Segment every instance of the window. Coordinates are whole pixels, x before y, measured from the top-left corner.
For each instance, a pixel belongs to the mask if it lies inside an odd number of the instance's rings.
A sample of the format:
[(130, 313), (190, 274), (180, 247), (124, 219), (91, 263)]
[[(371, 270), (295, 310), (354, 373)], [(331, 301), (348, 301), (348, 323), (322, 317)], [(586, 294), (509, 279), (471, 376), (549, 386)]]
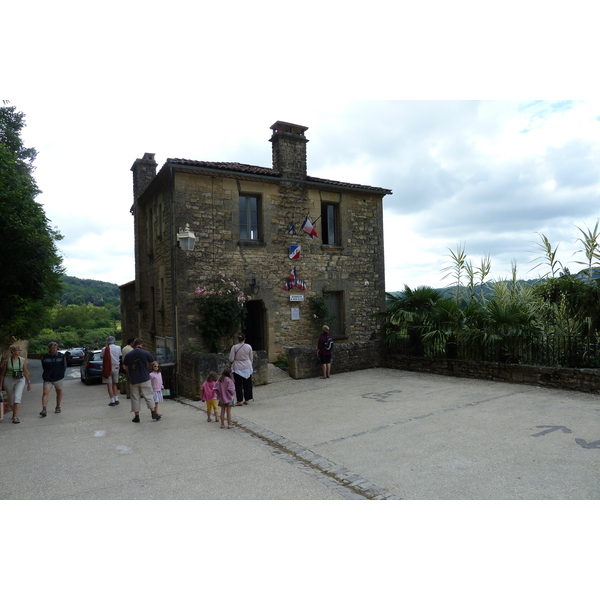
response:
[(155, 341), (156, 355), (156, 359), (159, 364), (173, 363), (174, 359), (174, 337), (168, 337), (156, 336)]
[(345, 329), (343, 309), (343, 292), (324, 292), (323, 297), (329, 316), (327, 325), (330, 327), (330, 333), (333, 335), (345, 335)]
[(325, 245), (340, 245), (339, 234), (339, 213), (337, 204), (322, 204), (321, 208), (322, 230), (322, 243)]
[(240, 226), (240, 239), (248, 241), (259, 241), (259, 196), (239, 195), (239, 202)]
[(154, 254), (155, 235), (154, 234), (154, 210), (152, 206), (149, 206), (147, 214), (146, 232), (147, 234), (147, 252), (149, 257), (152, 258)]

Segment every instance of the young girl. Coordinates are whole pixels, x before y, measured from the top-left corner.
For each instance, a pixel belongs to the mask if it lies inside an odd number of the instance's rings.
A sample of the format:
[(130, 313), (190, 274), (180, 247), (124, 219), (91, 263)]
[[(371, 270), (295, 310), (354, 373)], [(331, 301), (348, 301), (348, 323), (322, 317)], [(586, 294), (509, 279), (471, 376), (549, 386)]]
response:
[(214, 410), (215, 418), (215, 422), (218, 422), (219, 418), (218, 411), (218, 401), (216, 393), (216, 383), (218, 379), (217, 372), (211, 371), (208, 375), (206, 380), (202, 386), (201, 393), (202, 402), (207, 402), (207, 413), (208, 417), (206, 421), (211, 422), (211, 410)]
[(160, 371), (160, 367), (157, 363), (153, 368), (152, 372), (149, 374), (152, 387), (155, 404), (156, 404), (155, 413), (157, 417), (161, 417), (163, 415), (158, 413), (158, 403), (163, 401), (163, 394), (162, 390), (164, 389), (162, 375)]
[(227, 417), (228, 429), (231, 429), (231, 409), (232, 403), (235, 393), (235, 386), (233, 381), (231, 378), (231, 368), (227, 367), (223, 371), (221, 376), (216, 385), (217, 398), (218, 398), (221, 409), (221, 428), (224, 428), (225, 413)]

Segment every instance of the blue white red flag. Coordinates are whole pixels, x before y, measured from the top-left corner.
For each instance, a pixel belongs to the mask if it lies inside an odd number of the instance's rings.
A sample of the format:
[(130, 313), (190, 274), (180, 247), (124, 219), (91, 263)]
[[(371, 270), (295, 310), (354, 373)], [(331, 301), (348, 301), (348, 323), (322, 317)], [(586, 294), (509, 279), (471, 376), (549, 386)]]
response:
[(289, 290), (293, 289), (295, 287), (296, 273), (296, 269), (297, 268), (293, 267), (284, 286), (284, 289)]
[(299, 245), (290, 245), (289, 258), (293, 260), (296, 260), (300, 258), (301, 246)]
[(308, 218), (307, 216), (302, 226), (302, 228), (311, 238), (315, 237), (319, 237), (316, 230)]

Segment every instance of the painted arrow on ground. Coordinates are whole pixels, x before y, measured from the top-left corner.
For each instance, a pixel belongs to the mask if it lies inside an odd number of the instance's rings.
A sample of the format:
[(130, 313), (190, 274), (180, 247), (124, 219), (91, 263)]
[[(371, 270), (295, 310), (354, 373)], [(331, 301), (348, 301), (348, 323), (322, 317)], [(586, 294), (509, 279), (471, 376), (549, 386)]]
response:
[(543, 426), (537, 426), (537, 428), (547, 428), (546, 430), (532, 435), (532, 437), (538, 437), (543, 435), (560, 430), (564, 433), (572, 433), (571, 430), (566, 427), (562, 426), (552, 426), (547, 425)]
[(581, 446), (586, 449), (596, 449), (600, 448), (600, 440), (588, 443), (584, 440), (576, 437), (575, 442)]

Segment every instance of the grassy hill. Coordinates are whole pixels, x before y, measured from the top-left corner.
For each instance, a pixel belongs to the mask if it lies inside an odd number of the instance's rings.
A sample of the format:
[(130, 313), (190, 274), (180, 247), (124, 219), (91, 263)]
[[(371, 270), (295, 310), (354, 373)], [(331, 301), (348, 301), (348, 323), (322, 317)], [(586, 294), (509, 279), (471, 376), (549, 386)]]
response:
[(91, 304), (95, 306), (106, 306), (107, 304), (120, 307), (120, 291), (118, 285), (116, 284), (90, 279), (83, 279), (67, 275), (63, 275), (64, 292), (59, 299), (60, 305), (82, 305)]

